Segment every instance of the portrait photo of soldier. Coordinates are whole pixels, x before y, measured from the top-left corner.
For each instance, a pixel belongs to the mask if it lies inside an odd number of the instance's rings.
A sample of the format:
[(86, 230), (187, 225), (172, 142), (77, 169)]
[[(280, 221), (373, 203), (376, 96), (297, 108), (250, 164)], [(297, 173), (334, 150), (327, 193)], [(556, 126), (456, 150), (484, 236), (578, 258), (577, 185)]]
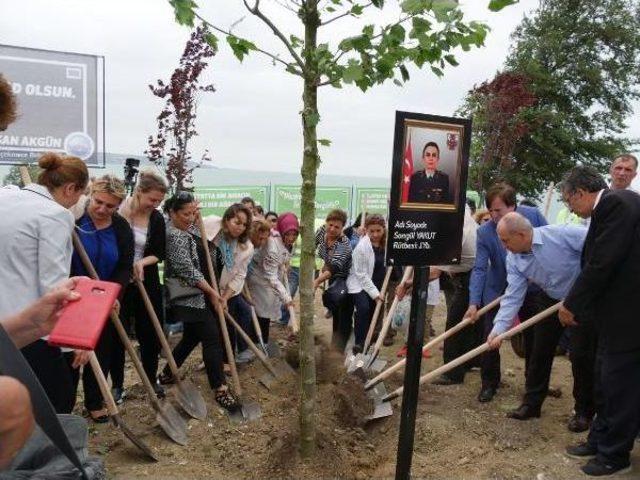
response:
[(417, 170), (411, 175), (409, 187), (408, 202), (415, 203), (431, 203), (435, 204), (446, 203), (451, 203), (449, 188), (449, 176), (437, 168), (440, 160), (440, 149), (437, 143), (431, 141), (425, 144), (422, 150), (422, 163), (423, 168)]

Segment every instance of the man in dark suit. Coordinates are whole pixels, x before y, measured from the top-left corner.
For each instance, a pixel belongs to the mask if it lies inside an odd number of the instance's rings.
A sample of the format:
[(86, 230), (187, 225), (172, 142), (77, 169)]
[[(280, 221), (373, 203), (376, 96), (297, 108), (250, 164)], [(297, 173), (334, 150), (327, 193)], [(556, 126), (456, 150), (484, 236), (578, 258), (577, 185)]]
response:
[(588, 167), (576, 167), (566, 175), (561, 187), (564, 200), (572, 211), (583, 218), (592, 217), (582, 255), (582, 270), (564, 301), (559, 313), (560, 321), (566, 326), (575, 326), (587, 319), (587, 326), (597, 332), (598, 350), (595, 369), (596, 416), (591, 426), (587, 442), (567, 448), (567, 455), (591, 460), (581, 468), (584, 473), (594, 476), (610, 475), (627, 471), (630, 467), (629, 455), (640, 427), (640, 323), (634, 299), (640, 289), (640, 196), (629, 190), (608, 190), (604, 181), (596, 171)]
[(424, 165), (424, 169), (413, 173), (410, 179), (408, 202), (425, 203), (451, 203), (449, 192), (449, 176), (437, 169), (439, 161), (439, 146), (434, 142), (427, 142), (423, 148), (422, 157)]

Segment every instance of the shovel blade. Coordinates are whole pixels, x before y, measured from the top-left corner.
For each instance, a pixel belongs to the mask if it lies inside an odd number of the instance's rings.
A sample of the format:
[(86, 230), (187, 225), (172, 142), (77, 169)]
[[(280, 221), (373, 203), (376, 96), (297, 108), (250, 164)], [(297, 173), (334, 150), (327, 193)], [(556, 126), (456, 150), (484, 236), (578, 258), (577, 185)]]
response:
[(126, 438), (132, 443), (149, 459), (156, 462), (159, 461), (157, 457), (150, 448), (139, 438), (132, 432), (122, 419), (119, 414), (111, 416), (112, 420), (116, 426), (116, 427), (120, 429)]
[(165, 402), (157, 412), (156, 419), (158, 423), (171, 440), (181, 445), (186, 445), (188, 441), (187, 434), (187, 424), (185, 420), (171, 404)]
[(393, 412), (390, 402), (384, 402), (383, 399), (387, 393), (384, 383), (379, 383), (374, 388), (367, 392), (367, 396), (374, 402), (374, 410), (372, 414), (365, 417), (365, 421), (369, 422), (376, 419), (392, 416)]
[(295, 371), (287, 361), (280, 359), (272, 362), (272, 366), (276, 373), (279, 378), (295, 375)]
[(270, 373), (271, 372), (267, 372), (261, 376), (259, 380), (259, 381), (267, 390), (271, 390), (271, 389), (278, 381), (279, 380)]
[(269, 358), (279, 358), (281, 355), (281, 350), (279, 345), (276, 341), (272, 340), (271, 340), (267, 343), (266, 347), (266, 351)]
[(248, 401), (244, 400), (241, 405), (241, 409), (242, 415), (245, 421), (254, 421), (258, 419), (262, 416), (261, 406), (256, 402), (252, 401)]
[(240, 408), (237, 409), (233, 411), (226, 411), (228, 417), (232, 424), (240, 424), (244, 422), (244, 417), (242, 412)]
[(207, 406), (201, 393), (193, 383), (187, 380), (183, 380), (177, 385), (176, 399), (184, 411), (193, 418), (200, 420), (205, 420), (207, 413)]

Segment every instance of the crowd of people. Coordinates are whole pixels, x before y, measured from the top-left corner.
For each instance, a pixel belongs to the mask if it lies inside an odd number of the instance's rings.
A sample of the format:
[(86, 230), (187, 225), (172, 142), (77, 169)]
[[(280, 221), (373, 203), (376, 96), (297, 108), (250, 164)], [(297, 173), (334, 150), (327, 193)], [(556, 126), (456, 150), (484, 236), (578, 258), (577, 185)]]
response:
[[(250, 363), (255, 357), (242, 337), (229, 325), (231, 352), (225, 350), (217, 311), (226, 310), (254, 342), (269, 343), (272, 324), (288, 325), (299, 278), (299, 220), (293, 212), (266, 212), (249, 197), (229, 206), (221, 216), (201, 216), (198, 201), (191, 192), (179, 191), (171, 195), (163, 178), (152, 171), (142, 171), (130, 195), (123, 181), (109, 174), (91, 180), (86, 165), (78, 158), (48, 153), (39, 158), (42, 171), (36, 181), (20, 189), (0, 190), (0, 284), (0, 333), (7, 334), (21, 350), (57, 413), (71, 413), (76, 407), (80, 379), (88, 418), (100, 424), (109, 420), (93, 371), (87, 367), (88, 352), (50, 346), (46, 340), (63, 306), (79, 297), (73, 290), (77, 277), (90, 275), (72, 239), (75, 234), (100, 278), (122, 285), (114, 310), (128, 331), (137, 338), (144, 372), (152, 381), (157, 397), (165, 396), (164, 386), (176, 381), (168, 366), (160, 370), (160, 344), (141, 294), (141, 284), (150, 297), (154, 313), (166, 324), (182, 324), (182, 336), (172, 352), (179, 367), (199, 344), (212, 397), (229, 412), (239, 408), (239, 401), (225, 379), (231, 363)], [(640, 282), (640, 197), (630, 186), (639, 166), (635, 156), (625, 153), (612, 160), (610, 188), (593, 168), (579, 166), (566, 173), (559, 191), (571, 215), (562, 224), (550, 225), (537, 207), (518, 203), (514, 187), (498, 182), (485, 191), (486, 210), (465, 209), (460, 264), (430, 267), (427, 323), (442, 289), (446, 303), (446, 330), (469, 318), (475, 324), (444, 341), (443, 358), (445, 364), (486, 341), (491, 348), (475, 361), (461, 365), (433, 382), (444, 387), (462, 383), (468, 370), (479, 366), (482, 382), (478, 402), (490, 402), (498, 395), (501, 382), (500, 337), (515, 324), (559, 304), (557, 311), (524, 332), (525, 392), (521, 405), (506, 416), (520, 422), (541, 416), (557, 345), (568, 336), (575, 408), (567, 427), (571, 432), (589, 432), (586, 442), (567, 447), (567, 455), (586, 460), (581, 471), (596, 477), (627, 471), (631, 449), (640, 430), (640, 329), (631, 299)], [(350, 227), (346, 211), (332, 210), (314, 236), (319, 262), (313, 285), (332, 319), (332, 346), (341, 352), (362, 353), (376, 306), (395, 296), (402, 300), (413, 288), (412, 278), (402, 282), (402, 269), (385, 267), (386, 223), (383, 215), (361, 213)], [(34, 423), (27, 390), (16, 379), (0, 376), (0, 470), (7, 465), (26, 440)], [(114, 398), (119, 403), (126, 401), (124, 346), (114, 327), (108, 322), (94, 350), (104, 375), (110, 379)], [(480, 316), (478, 310), (500, 297), (499, 307)], [(16, 115), (0, 115), (0, 130)], [(380, 335), (381, 315), (373, 335)], [(384, 343), (395, 342), (390, 332)]]

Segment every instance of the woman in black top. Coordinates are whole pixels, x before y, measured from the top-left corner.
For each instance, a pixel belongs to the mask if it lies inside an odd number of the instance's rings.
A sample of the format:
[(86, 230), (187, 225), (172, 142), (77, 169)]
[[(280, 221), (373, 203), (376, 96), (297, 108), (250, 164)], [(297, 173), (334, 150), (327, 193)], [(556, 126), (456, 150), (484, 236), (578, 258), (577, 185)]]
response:
[(341, 351), (345, 348), (351, 329), (351, 320), (349, 314), (349, 300), (347, 291), (346, 282), (351, 266), (351, 260), (352, 252), (349, 240), (343, 233), (343, 229), (346, 223), (347, 216), (344, 211), (337, 209), (330, 212), (327, 216), (324, 224), (316, 233), (316, 246), (320, 257), (324, 261), (324, 265), (319, 276), (314, 280), (314, 288), (318, 288), (325, 280), (329, 280), (329, 286), (323, 295), (323, 304), (331, 312), (333, 319), (333, 330), (332, 343), (334, 347)]
[[(151, 171), (141, 171), (138, 182), (132, 196), (126, 199), (120, 208), (120, 214), (129, 222), (134, 236), (134, 256), (133, 273), (135, 278), (142, 280), (157, 316), (162, 322), (163, 314), (162, 292), (159, 275), (158, 264), (165, 259), (166, 229), (163, 215), (157, 209), (167, 193), (167, 186), (163, 178)], [(159, 355), (161, 346), (137, 285), (132, 281), (128, 285), (125, 291), (120, 316), (125, 326), (135, 325), (135, 333), (140, 346), (141, 361), (148, 378), (156, 379)], [(117, 404), (121, 403), (124, 398), (124, 346), (118, 340), (114, 345), (112, 376), (113, 395)], [(159, 397), (165, 396), (162, 387), (156, 384), (154, 387)]]
[[(212, 288), (203, 271), (202, 258), (198, 253), (199, 238), (194, 235), (193, 225), (197, 214), (197, 207), (193, 195), (187, 192), (180, 192), (167, 200), (164, 207), (171, 220), (167, 226), (167, 246), (165, 266), (165, 284), (171, 279), (176, 279), (185, 287), (192, 287), (192, 294), (171, 298), (171, 290), (169, 290), (169, 305), (173, 316), (184, 323), (184, 332), (182, 338), (172, 352), (178, 367), (182, 364), (197, 345), (202, 343), (202, 354), (210, 386), (215, 393), (215, 399), (223, 407), (229, 410), (238, 409), (238, 402), (227, 386), (223, 370), (223, 353), (218, 323), (211, 307), (221, 301), (220, 295)], [(164, 385), (174, 381), (167, 365), (158, 379)]]
[[(110, 175), (106, 175), (92, 182), (90, 197), (84, 214), (76, 222), (76, 228), (80, 241), (84, 247), (100, 279), (118, 283), (123, 287), (119, 300), (121, 301), (123, 293), (130, 280), (134, 251), (133, 234), (126, 220), (116, 212), (126, 194), (123, 182), (117, 178)], [(103, 407), (103, 399), (96, 380), (90, 368), (85, 368), (83, 375), (85, 406), (93, 420), (99, 423), (108, 422), (107, 412)], [(112, 345), (119, 341), (116, 330), (111, 322), (107, 322), (96, 347), (95, 352), (106, 378), (112, 369)], [(88, 275), (78, 253), (74, 252), (72, 259), (71, 276)]]

